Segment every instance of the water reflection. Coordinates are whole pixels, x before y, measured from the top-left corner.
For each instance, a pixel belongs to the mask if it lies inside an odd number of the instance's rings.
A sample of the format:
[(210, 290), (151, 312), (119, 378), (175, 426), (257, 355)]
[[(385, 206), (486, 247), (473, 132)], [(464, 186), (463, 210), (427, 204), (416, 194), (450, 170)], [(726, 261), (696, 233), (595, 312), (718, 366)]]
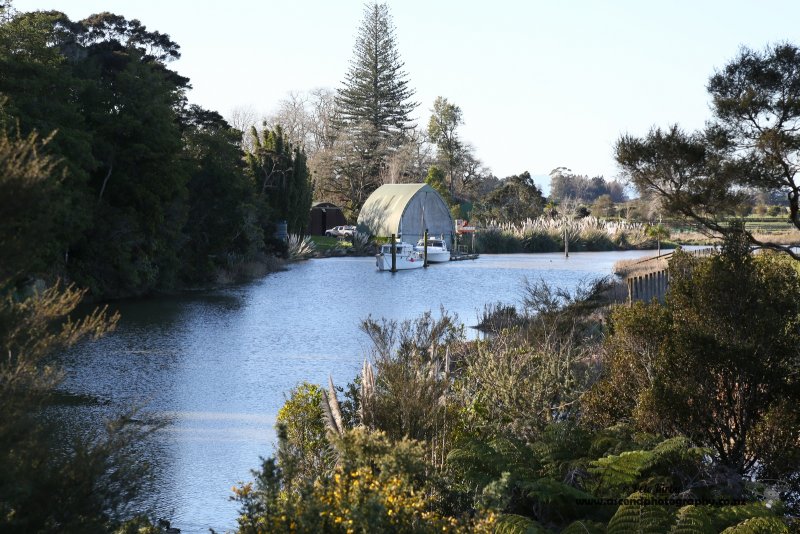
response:
[(308, 261), (244, 286), (214, 292), (114, 303), (122, 318), (117, 331), (95, 343), (84, 345), (63, 356), (68, 372), (65, 388), (73, 393), (91, 395), (102, 403), (66, 407), (72, 425), (94, 425), (117, 410), (141, 403), (172, 421), (148, 446), (150, 460), (158, 465), (158, 484), (152, 497), (160, 512), (184, 532), (207, 532), (208, 527), (223, 531), (235, 526), (236, 504), (227, 500), (233, 484), (251, 478), (250, 472), (272, 448), (274, 419), (287, 391), (302, 380), (323, 383), (329, 374), (342, 386), (354, 377), (367, 350), (366, 339), (358, 330), (359, 322), (369, 315), (404, 320), (441, 306), (472, 326), (487, 302), (519, 303), (523, 278), (542, 279), (555, 286), (573, 288), (579, 283), (610, 274), (614, 261), (641, 256), (643, 252), (573, 253), (568, 260), (559, 254), (485, 256), (475, 261), (453, 262), (421, 270), (393, 274), (376, 272), (373, 258), (340, 258)]

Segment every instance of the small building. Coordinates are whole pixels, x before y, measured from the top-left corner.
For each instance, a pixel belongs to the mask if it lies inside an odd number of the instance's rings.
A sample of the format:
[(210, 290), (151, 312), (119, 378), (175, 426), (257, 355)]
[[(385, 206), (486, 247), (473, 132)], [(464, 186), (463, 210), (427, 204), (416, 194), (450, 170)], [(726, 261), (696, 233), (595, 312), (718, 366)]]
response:
[(389, 237), (393, 234), (402, 237), (402, 240), (413, 245), (423, 238), (425, 228), (431, 236), (442, 236), (448, 244), (452, 244), (454, 226), (448, 205), (438, 193), (428, 185), (423, 183), (414, 184), (387, 184), (380, 187), (367, 199), (358, 217), (358, 230), (379, 237)]
[(307, 230), (307, 235), (324, 235), (326, 230), (335, 226), (346, 225), (347, 223), (341, 208), (329, 202), (318, 202), (312, 205), (310, 212), (309, 224)]

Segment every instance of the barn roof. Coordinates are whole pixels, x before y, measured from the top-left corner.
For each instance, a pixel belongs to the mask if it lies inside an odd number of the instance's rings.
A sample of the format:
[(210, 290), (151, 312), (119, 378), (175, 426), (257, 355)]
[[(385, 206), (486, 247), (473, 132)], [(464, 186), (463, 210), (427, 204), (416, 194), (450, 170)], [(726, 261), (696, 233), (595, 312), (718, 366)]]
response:
[(428, 191), (438, 195), (429, 185), (422, 183), (413, 183), (411, 184), (386, 184), (379, 187), (366, 201), (360, 212), (358, 219), (358, 224), (368, 227), (374, 235), (387, 236), (398, 232), (400, 221), (407, 205), (416, 194), (422, 191)]
[(315, 208), (332, 208), (341, 209), (340, 207), (330, 202), (323, 201), (321, 202), (317, 202), (312, 204), (312, 209)]

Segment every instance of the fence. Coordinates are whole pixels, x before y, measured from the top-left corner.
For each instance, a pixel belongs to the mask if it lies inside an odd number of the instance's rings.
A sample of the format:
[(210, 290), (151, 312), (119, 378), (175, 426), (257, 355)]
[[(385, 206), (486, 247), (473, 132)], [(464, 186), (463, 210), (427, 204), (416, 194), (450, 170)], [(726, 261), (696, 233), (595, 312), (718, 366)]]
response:
[[(627, 276), (626, 280), (628, 291), (628, 303), (630, 304), (636, 301), (650, 302), (651, 300), (656, 299), (663, 304), (669, 284), (669, 273), (667, 268), (640, 275)], [(694, 256), (703, 257), (710, 256), (716, 252), (715, 247), (686, 251)], [(671, 256), (672, 252), (662, 256), (662, 258)], [(641, 262), (645, 262), (656, 258), (649, 258)]]

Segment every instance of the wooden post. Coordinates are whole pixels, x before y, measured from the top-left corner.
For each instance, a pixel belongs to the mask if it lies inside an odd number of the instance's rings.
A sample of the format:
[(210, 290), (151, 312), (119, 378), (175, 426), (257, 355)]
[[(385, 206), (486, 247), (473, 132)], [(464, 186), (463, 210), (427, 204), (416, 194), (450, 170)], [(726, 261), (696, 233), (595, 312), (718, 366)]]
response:
[(634, 280), (629, 277), (626, 281), (627, 282), (628, 296), (628, 306), (632, 305), (633, 301), (633, 281)]
[(394, 273), (397, 271), (396, 264), (396, 238), (395, 234), (391, 234), (391, 272)]
[(564, 233), (565, 254), (565, 258), (568, 258), (569, 256), (568, 234), (566, 225), (565, 224)]
[(423, 265), (426, 269), (428, 266), (428, 229), (426, 228), (424, 232), (424, 244), (423, 248), (424, 254), (424, 261)]

